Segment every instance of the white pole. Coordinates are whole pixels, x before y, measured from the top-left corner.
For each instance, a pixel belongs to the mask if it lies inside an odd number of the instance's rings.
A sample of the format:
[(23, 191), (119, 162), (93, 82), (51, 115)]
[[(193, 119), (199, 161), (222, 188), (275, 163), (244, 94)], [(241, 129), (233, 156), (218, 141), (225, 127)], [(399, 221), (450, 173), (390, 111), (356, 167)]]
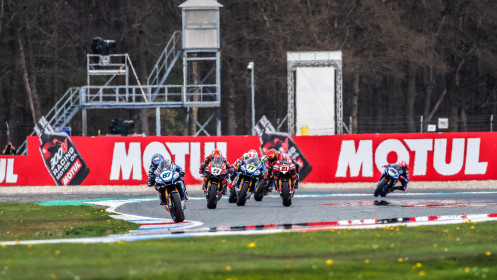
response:
[(255, 99), (254, 86), (254, 64), (253, 62), (249, 62), (248, 69), (251, 73), (251, 93), (252, 111), (252, 135), (255, 135), (255, 104), (254, 97)]

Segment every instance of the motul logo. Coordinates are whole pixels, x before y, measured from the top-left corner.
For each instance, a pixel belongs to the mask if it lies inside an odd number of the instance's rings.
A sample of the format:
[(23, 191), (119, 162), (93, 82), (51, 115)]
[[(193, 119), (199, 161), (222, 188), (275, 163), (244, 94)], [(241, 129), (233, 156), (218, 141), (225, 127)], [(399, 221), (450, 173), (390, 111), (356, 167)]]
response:
[(14, 159), (12, 158), (1, 158), (0, 161), (0, 183), (11, 183), (17, 183), (18, 175), (14, 173)]
[(63, 178), (62, 181), (63, 185), (65, 186), (69, 184), (73, 178), (76, 173), (81, 169), (82, 165), (79, 159), (77, 159)]
[[(110, 180), (128, 180), (132, 177), (132, 180), (142, 180), (142, 171), (148, 172), (153, 154), (158, 153), (162, 154), (165, 159), (170, 159), (183, 168), (187, 173), (189, 165), (189, 171), (194, 178), (200, 180), (201, 176), (198, 171), (200, 164), (203, 159), (201, 156), (201, 143), (195, 142), (151, 142), (142, 149), (140, 142), (130, 142), (126, 148), (126, 142), (115, 142), (114, 147), (111, 171)], [(226, 155), (227, 146), (227, 142), (206, 142), (203, 147), (204, 151), (204, 155), (208, 154), (215, 148), (221, 150), (222, 154)], [(187, 166), (187, 158), (190, 159)]]
[[(464, 175), (484, 175), (487, 171), (488, 162), (480, 162), (480, 138), (456, 138), (452, 139), (452, 150), (448, 149), (448, 139), (440, 138), (442, 139), (403, 139), (403, 142), (397, 139), (389, 139), (382, 141), (373, 151), (373, 140), (359, 140), (357, 147), (354, 140), (343, 140), (342, 142), (335, 177), (347, 177), (347, 171), (350, 171), (350, 177), (373, 177), (373, 163), (379, 171), (382, 166), (388, 163), (387, 158), (390, 153), (395, 153), (397, 156), (397, 161), (403, 160), (410, 163), (411, 167), (410, 171), (412, 175), (419, 176), (426, 175), (428, 168), (433, 168), (434, 171), (440, 175), (447, 176), (458, 174), (464, 168)], [(432, 161), (428, 162), (429, 157)], [(412, 159), (409, 156), (414, 155)]]

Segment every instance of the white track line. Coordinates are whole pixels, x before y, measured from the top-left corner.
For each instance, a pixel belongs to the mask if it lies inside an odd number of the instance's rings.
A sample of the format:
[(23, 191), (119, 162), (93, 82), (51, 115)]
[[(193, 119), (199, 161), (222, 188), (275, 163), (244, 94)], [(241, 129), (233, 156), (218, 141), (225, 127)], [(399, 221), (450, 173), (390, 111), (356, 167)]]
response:
[[(254, 229), (252, 225), (245, 230), (239, 230), (229, 231), (229, 227), (219, 228), (213, 232), (212, 229), (204, 228), (188, 232), (188, 228), (197, 227), (204, 224), (200, 222), (187, 220), (183, 223), (177, 224), (172, 223), (172, 219), (164, 219), (125, 214), (117, 212), (116, 208), (126, 203), (148, 201), (156, 199), (127, 199), (123, 200), (95, 201), (86, 203), (96, 205), (107, 206), (106, 211), (116, 214), (112, 218), (117, 218), (146, 225), (146, 227), (124, 234), (101, 237), (39, 240), (7, 241), (0, 241), (0, 245), (22, 245), (72, 243), (112, 243), (164, 238), (176, 238), (198, 236), (233, 235), (267, 234), (281, 232), (317, 231), (318, 230), (379, 228), (397, 226), (412, 226), (431, 225), (452, 224), (470, 222), (478, 222), (493, 221), (497, 220), (497, 213), (487, 214), (459, 215), (412, 217), (406, 222), (405, 218), (393, 219), (344, 220), (325, 223), (315, 226), (302, 226), (296, 225), (290, 228), (280, 228)], [(299, 196), (305, 197), (322, 196), (362, 196), (366, 194), (330, 194), (308, 195), (304, 194)], [(494, 193), (497, 192), (464, 192), (456, 194), (471, 194)], [(401, 195), (421, 195), (421, 193), (405, 193)], [(392, 223), (381, 223), (388, 220)], [(190, 198), (193, 199), (204, 199), (202, 198)], [(428, 193), (431, 195), (438, 193)]]

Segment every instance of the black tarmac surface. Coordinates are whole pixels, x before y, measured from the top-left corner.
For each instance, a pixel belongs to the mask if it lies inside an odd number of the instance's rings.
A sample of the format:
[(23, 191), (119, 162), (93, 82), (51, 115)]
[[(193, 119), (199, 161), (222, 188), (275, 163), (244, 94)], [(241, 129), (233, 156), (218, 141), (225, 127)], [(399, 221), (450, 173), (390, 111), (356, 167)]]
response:
[[(238, 206), (233, 203), (228, 203), (227, 195), (222, 197), (216, 209), (207, 209), (205, 198), (193, 198), (188, 201), (185, 213), (187, 220), (203, 222), (202, 228), (282, 224), (322, 222), (349, 220), (400, 218), (430, 216), (453, 215), (484, 214), (497, 213), (497, 191), (486, 191), (488, 192), (446, 193), (437, 192), (429, 193), (393, 193), (384, 198), (379, 197), (375, 198), (372, 194), (307, 194), (294, 196), (291, 207), (283, 207), (280, 196), (272, 195), (264, 198), (260, 203), (252, 198), (248, 200), (245, 206)], [(159, 200), (151, 200), (125, 204), (117, 208), (116, 212), (148, 217), (163, 218), (169, 218), (169, 214), (159, 205)]]

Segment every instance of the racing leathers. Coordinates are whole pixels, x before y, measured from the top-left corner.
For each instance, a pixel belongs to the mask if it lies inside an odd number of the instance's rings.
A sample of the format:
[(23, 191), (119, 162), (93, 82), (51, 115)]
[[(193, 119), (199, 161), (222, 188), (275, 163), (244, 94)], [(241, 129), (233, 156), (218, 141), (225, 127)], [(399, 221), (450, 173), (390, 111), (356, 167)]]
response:
[[(202, 190), (206, 193), (207, 193), (207, 183), (208, 179), (205, 175), (205, 168), (209, 166), (209, 163), (213, 160), (214, 156), (212, 155), (208, 155), (210, 156), (205, 157), (204, 161), (201, 164), (199, 169), (199, 173), (203, 175), (204, 175), (203, 180), (202, 186)], [(222, 158), (224, 165), (225, 163), (228, 170), (228, 173), (232, 173), (235, 171), (234, 170), (233, 166), (229, 163), (225, 157), (220, 156), (218, 156)], [(225, 179), (220, 183), (222, 183), (223, 189), (223, 194), (227, 194), (227, 183), (228, 183), (226, 179)]]
[(155, 185), (155, 189), (159, 192), (160, 204), (163, 205), (168, 205), (167, 200), (165, 196), (165, 188), (155, 184), (156, 180), (156, 171), (159, 166), (174, 164), (174, 171), (180, 175), (180, 180), (181, 188), (179, 188), (181, 201), (188, 200), (188, 196), (184, 182), (185, 173), (181, 167), (175, 164), (171, 161), (167, 159), (160, 157), (157, 161), (153, 158), (149, 167), (148, 176), (148, 180), (147, 184), (150, 188)]
[[(383, 166), (385, 167), (385, 171), (388, 167), (391, 167), (399, 171), (400, 174), (399, 179), (400, 182), (402, 186), (399, 188), (400, 190), (405, 191), (407, 187), (407, 185), (409, 181), (409, 168), (406, 166), (402, 167), (402, 166), (396, 163), (394, 164), (390, 164)], [(385, 178), (387, 173), (383, 172), (378, 182), (379, 182)]]
[[(240, 176), (236, 176), (239, 172), (241, 172), (241, 167), (248, 158), (255, 157), (259, 158), (260, 164), (262, 164), (262, 169), (261, 180), (263, 179), (266, 173), (266, 166), (264, 162), (263, 158), (260, 158), (257, 153), (253, 153), (249, 152), (250, 153), (245, 153), (242, 157), (238, 158), (233, 165), (234, 169), (234, 173), (232, 175), (230, 179), (232, 180), (232, 186), (229, 187), (231, 188), (234, 186), (239, 186), (241, 178)], [(254, 188), (252, 188), (251, 191), (254, 191)]]
[(296, 178), (292, 178), (295, 180), (295, 189), (298, 189), (299, 177), (299, 172), (301, 168), (300, 164), (293, 158), (288, 155), (289, 154), (283, 153), (278, 153), (276, 158), (277, 159), (272, 161), (267, 159), (268, 158), (264, 157), (264, 161), (266, 165), (266, 173), (264, 178), (266, 181), (268, 190), (271, 191), (270, 187), (273, 185), (270, 182), (274, 175), (274, 167), (279, 160), (286, 156), (287, 157), (292, 161), (295, 166), (296, 170)]

